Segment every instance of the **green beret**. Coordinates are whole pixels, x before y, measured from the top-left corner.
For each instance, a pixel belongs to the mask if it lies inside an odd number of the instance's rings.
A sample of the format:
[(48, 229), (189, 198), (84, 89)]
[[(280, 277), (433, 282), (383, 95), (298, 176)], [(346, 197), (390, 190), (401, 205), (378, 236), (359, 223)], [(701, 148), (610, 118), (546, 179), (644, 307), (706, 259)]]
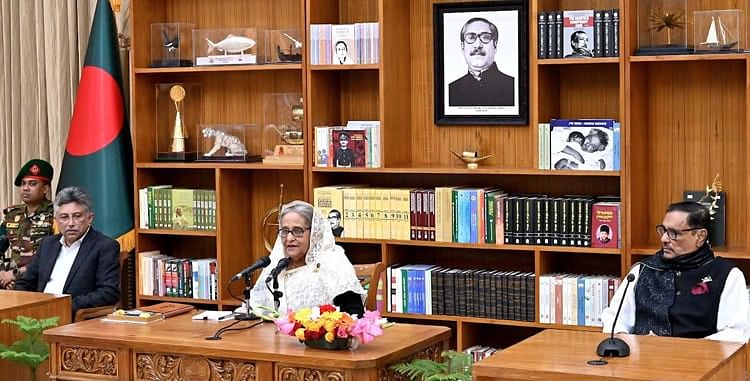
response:
[(31, 159), (20, 170), (14, 182), (15, 186), (20, 186), (23, 179), (28, 177), (29, 178), (43, 180), (50, 184), (53, 177), (53, 167), (46, 161), (39, 159)]

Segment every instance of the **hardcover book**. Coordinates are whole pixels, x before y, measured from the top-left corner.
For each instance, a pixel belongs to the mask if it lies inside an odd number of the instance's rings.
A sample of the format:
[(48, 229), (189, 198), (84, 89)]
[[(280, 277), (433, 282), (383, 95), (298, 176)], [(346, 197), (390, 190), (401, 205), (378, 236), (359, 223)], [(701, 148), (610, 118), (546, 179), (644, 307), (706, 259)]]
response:
[(598, 248), (615, 248), (619, 247), (620, 235), (620, 203), (608, 202), (599, 202), (592, 205), (591, 224), (591, 247)]
[(191, 305), (181, 303), (169, 302), (163, 302), (156, 304), (140, 308), (140, 311), (162, 314), (164, 318), (171, 317), (192, 311), (196, 308)]
[(576, 57), (593, 57), (594, 19), (594, 10), (573, 10), (563, 12), (563, 39), (562, 37), (563, 53), (565, 58)]
[(331, 54), (332, 64), (339, 65), (356, 64), (358, 55), (355, 33), (355, 28), (354, 24), (343, 24), (339, 25), (331, 25)]
[(367, 143), (365, 139), (366, 133), (364, 130), (332, 130), (330, 142), (329, 154), (333, 155), (332, 162), (334, 167), (366, 167)]
[(550, 153), (552, 170), (603, 170), (610, 171), (614, 170), (614, 162), (615, 142), (614, 130), (619, 127), (619, 123), (610, 119), (580, 119), (576, 120), (554, 119), (551, 121), (550, 140)]

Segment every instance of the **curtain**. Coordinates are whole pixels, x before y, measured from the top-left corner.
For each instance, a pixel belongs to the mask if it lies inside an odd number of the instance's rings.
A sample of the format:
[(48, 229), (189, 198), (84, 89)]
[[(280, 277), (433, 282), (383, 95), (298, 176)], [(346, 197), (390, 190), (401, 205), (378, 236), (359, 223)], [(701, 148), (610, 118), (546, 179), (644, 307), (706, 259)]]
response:
[[(0, 5), (0, 208), (20, 202), (18, 191), (13, 182), (18, 170), (28, 159), (39, 158), (49, 161), (55, 169), (55, 177), (51, 188), (54, 193), (63, 156), (82, 65), (85, 57), (89, 32), (96, 0), (1, 0)], [(116, 15), (119, 30), (129, 34), (121, 25), (128, 25), (129, 0), (115, 0), (121, 10)]]

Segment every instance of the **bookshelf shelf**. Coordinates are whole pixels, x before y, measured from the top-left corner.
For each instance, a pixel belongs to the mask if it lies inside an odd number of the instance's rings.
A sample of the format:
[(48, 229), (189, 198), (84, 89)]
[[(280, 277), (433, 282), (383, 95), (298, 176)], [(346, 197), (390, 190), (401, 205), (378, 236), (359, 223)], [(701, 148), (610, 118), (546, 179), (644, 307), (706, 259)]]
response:
[(495, 325), (519, 327), (524, 327), (550, 329), (561, 329), (581, 331), (599, 332), (603, 329), (600, 327), (567, 325), (557, 324), (545, 324), (534, 322), (493, 319), (472, 317), (445, 315), (429, 315), (401, 313), (389, 313), (383, 313), (384, 317), (396, 319), (422, 320), (427, 321), (436, 321), (440, 322), (444, 321), (457, 322), (458, 324), (467, 323), (474, 323)]
[(217, 234), (216, 231), (183, 230), (159, 229), (137, 229), (137, 234), (158, 235), (183, 236), (204, 237), (216, 237)]
[(178, 297), (158, 296), (142, 295), (138, 295), (138, 299), (159, 302), (172, 302), (193, 304), (212, 305), (218, 305), (219, 303), (217, 300), (203, 299), (188, 298)]
[(729, 53), (727, 54), (698, 54), (676, 55), (639, 56), (631, 56), (630, 61), (634, 63), (647, 62), (673, 62), (696, 61), (745, 61), (749, 54), (741, 53)]
[(203, 162), (178, 163), (168, 162), (141, 162), (136, 164), (136, 168), (141, 169), (218, 169), (216, 168), (225, 169), (261, 170), (303, 171), (303, 165), (275, 164), (249, 163), (225, 163)]
[(620, 171), (584, 171), (562, 170), (528, 169), (488, 167), (482, 167), (470, 170), (463, 166), (449, 167), (437, 167), (398, 167), (376, 168), (354, 168), (314, 167), (311, 171), (325, 173), (351, 173), (374, 174), (412, 174), (416, 173), (425, 174), (450, 175), (462, 176), (481, 175), (503, 175), (526, 176), (549, 176), (580, 177), (620, 177)]
[(540, 65), (565, 65), (588, 64), (618, 64), (620, 59), (619, 57), (604, 57), (602, 58), (572, 58), (550, 59), (540, 59), (536, 62)]
[(133, 72), (136, 74), (142, 74), (146, 75), (151, 74), (170, 74), (193, 73), (230, 72), (253, 71), (291, 70), (301, 70), (303, 66), (299, 63), (291, 63), (287, 64), (260, 64), (256, 65), (216, 66), (184, 67), (153, 68), (149, 67), (140, 67), (134, 68)]
[(376, 70), (380, 69), (380, 64), (354, 64), (352, 65), (309, 65), (309, 69), (312, 71), (340, 71), (363, 70)]

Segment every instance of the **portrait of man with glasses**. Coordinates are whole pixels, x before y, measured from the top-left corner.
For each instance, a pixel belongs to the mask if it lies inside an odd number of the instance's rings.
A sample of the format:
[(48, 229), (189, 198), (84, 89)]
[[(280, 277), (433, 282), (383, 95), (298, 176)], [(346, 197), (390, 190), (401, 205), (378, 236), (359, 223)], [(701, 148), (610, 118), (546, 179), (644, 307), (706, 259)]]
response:
[[(628, 276), (633, 275), (630, 287), (626, 287), (627, 281), (623, 281), (610, 302), (610, 306), (602, 313), (603, 331), (620, 333), (697, 338), (746, 343), (748, 339), (748, 294), (744, 276), (741, 270), (728, 260), (715, 256), (709, 241), (708, 229), (711, 223), (709, 211), (699, 203), (688, 201), (674, 203), (669, 206), (661, 223), (654, 228), (662, 247), (658, 252), (637, 262), (630, 270)], [(621, 314), (615, 323), (614, 317), (622, 299)]]
[(460, 48), (467, 66), (467, 73), (449, 84), (449, 106), (513, 106), (515, 102), (515, 78), (500, 71), (495, 61), (495, 57), (498, 50), (500, 36), (498, 27), (487, 19), (482, 17), (473, 17), (466, 21), (460, 31)]

